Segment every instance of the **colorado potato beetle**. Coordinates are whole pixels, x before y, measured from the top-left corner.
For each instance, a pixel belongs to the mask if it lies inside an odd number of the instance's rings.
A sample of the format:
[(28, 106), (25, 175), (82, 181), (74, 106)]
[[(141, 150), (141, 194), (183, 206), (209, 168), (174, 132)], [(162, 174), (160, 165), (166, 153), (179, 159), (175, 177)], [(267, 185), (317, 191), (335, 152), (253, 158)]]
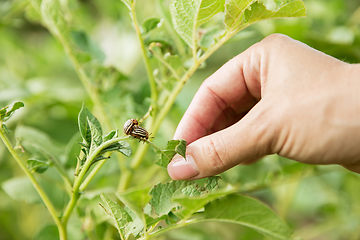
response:
[(146, 129), (140, 126), (136, 125), (135, 125), (132, 131), (129, 135), (130, 135), (135, 138), (145, 141), (149, 139), (149, 134)]
[(135, 119), (131, 119), (127, 120), (124, 124), (123, 128), (123, 132), (127, 135), (131, 135), (132, 130), (133, 132), (134, 126), (138, 126), (139, 122)]

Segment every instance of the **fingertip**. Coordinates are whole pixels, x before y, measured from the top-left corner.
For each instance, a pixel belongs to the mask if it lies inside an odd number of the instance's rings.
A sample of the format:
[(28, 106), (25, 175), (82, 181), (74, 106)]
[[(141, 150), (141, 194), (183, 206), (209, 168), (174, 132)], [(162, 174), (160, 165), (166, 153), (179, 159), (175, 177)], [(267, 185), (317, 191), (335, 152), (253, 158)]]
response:
[(198, 174), (199, 176), (199, 170), (195, 162), (192, 157), (193, 156), (187, 155), (185, 159), (177, 154), (169, 164), (168, 164), (167, 168), (169, 176), (174, 180), (185, 180), (196, 177)]

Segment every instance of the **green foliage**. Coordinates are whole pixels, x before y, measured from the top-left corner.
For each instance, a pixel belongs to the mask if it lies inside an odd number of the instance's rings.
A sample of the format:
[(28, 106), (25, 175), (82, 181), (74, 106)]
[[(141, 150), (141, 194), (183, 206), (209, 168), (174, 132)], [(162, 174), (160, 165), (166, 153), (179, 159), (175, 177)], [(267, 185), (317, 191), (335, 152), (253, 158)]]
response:
[(170, 140), (167, 142), (167, 146), (165, 150), (163, 151), (158, 151), (158, 160), (154, 163), (162, 167), (166, 168), (168, 164), (169, 164), (171, 160), (175, 155), (176, 154), (178, 154), (184, 157), (185, 159), (186, 145), (186, 141), (182, 139), (183, 140)]
[(111, 200), (104, 195), (102, 193), (101, 198), (102, 200), (104, 205), (102, 205), (107, 214), (111, 216), (114, 220), (115, 221), (115, 225), (120, 235), (121, 239), (125, 239), (126, 229), (127, 224), (132, 220), (128, 213), (119, 205), (115, 202)]
[(306, 16), (306, 9), (303, 2), (300, 0), (285, 1), (274, 11), (269, 10), (264, 6), (262, 2), (258, 1), (250, 0), (242, 1), (236, 0), (232, 0), (227, 3), (226, 8), (225, 20), (224, 22), (227, 28), (227, 31), (234, 32), (238, 31), (242, 29), (255, 22), (271, 18), (292, 17), (302, 17)]
[(22, 102), (16, 102), (11, 105), (6, 106), (0, 109), (0, 124), (1, 130), (7, 133), (10, 133), (10, 131), (9, 131), (4, 123), (8, 120), (10, 119), (14, 112), (20, 108), (24, 107), (24, 103)]
[[(225, 62), (265, 36), (275, 32), (283, 33), (347, 62), (360, 62), (360, 26), (358, 4), (351, 0), (307, 0), (307, 11), (302, 0), (207, 1), (157, 0), (139, 2), (131, 0), (113, 1), (73, 1), (31, 0), (0, 3), (0, 136), (5, 145), (0, 144), (0, 198), (0, 235), (5, 239), (117, 239), (147, 239), (151, 238), (178, 239), (260, 239), (264, 236), (271, 239), (291, 239), (299, 236), (305, 239), (359, 239), (358, 176), (334, 167), (315, 167), (290, 161), (274, 155), (249, 166), (238, 166), (216, 177), (195, 181), (170, 181), (165, 169), (176, 153), (186, 158), (186, 142), (182, 140), (170, 140), (177, 124), (196, 90), (203, 80)], [(140, 143), (118, 131), (128, 118), (142, 119), (141, 125), (154, 137)], [(308, 18), (283, 20), (277, 18), (304, 17), (306, 11)], [(281, 219), (293, 227), (295, 233), (290, 236), (291, 230)], [(13, 158), (25, 175), (12, 162)], [(147, 151), (150, 146), (157, 152)], [(121, 200), (116, 204), (115, 195)]]
[(5, 182), (2, 183), (2, 189), (13, 199), (17, 201), (24, 201), (31, 204), (32, 203), (36, 203), (41, 201), (40, 197), (39, 196), (33, 187), (30, 181), (25, 177), (20, 177), (22, 178), (14, 178), (10, 179)]
[(4, 122), (8, 120), (12, 115), (14, 112), (20, 108), (24, 107), (24, 103), (22, 102), (15, 102), (13, 104), (0, 109), (0, 121)]
[(233, 194), (211, 202), (205, 206), (205, 219), (212, 220), (232, 222), (248, 226), (263, 234), (271, 239), (291, 239), (291, 230), (272, 210), (256, 200), (245, 196), (235, 195)]
[[(112, 151), (117, 151), (130, 158), (132, 151), (131, 147), (128, 142), (120, 141), (111, 141), (118, 138), (118, 134), (117, 130), (112, 130), (106, 135), (102, 137), (102, 128), (100, 123), (94, 115), (83, 105), (78, 116), (78, 121), (79, 129), (83, 142), (79, 143), (82, 148), (83, 157), (78, 159), (77, 169), (76, 174), (82, 169), (88, 158), (92, 157), (91, 165), (98, 161), (103, 160), (109, 158), (103, 155)], [(104, 147), (100, 147), (104, 145), (106, 144)], [(106, 143), (112, 142), (109, 144)]]
[(188, 1), (184, 0), (176, 1), (178, 0), (171, 0), (170, 10), (174, 26), (175, 29), (178, 33), (188, 45), (192, 48), (197, 47), (195, 46), (197, 39), (197, 29), (202, 25), (210, 20), (214, 16), (218, 13), (224, 11), (224, 6), (225, 0), (219, 0), (215, 1), (205, 0)]

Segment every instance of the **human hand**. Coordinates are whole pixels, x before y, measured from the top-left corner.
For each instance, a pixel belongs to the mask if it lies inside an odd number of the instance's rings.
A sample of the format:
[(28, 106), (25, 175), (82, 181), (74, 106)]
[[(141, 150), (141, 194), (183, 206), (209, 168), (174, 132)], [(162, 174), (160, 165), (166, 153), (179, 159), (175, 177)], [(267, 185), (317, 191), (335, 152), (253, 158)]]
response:
[(269, 154), (277, 154), (300, 162), (312, 164), (339, 164), (355, 172), (360, 173), (360, 65), (348, 64), (324, 54), (286, 36), (275, 34), (254, 45), (228, 62), (203, 82), (179, 124), (173, 139), (186, 139), (189, 144), (186, 151), (187, 161), (177, 155), (168, 166), (168, 173), (172, 179), (197, 179), (218, 174), (238, 164), (245, 163)]

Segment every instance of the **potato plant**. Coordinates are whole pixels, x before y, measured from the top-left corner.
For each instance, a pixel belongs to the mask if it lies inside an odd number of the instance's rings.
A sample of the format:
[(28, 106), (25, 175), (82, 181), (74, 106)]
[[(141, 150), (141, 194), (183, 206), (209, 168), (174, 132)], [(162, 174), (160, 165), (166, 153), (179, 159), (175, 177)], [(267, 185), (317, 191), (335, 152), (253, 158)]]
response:
[[(141, 1), (123, 0), (117, 11), (128, 18), (127, 22), (135, 33), (137, 44), (144, 66), (143, 70), (134, 69), (126, 74), (107, 64), (103, 53), (86, 30), (86, 20), (76, 1), (38, 0), (19, 1), (19, 8), (24, 8), (28, 20), (46, 29), (56, 40), (76, 74), (87, 96), (78, 96), (85, 104), (76, 106), (78, 113), (78, 130), (65, 146), (58, 144), (48, 135), (36, 128), (20, 124), (11, 132), (7, 124), (23, 111), (30, 116), (33, 112), (26, 112), (27, 99), (0, 108), (0, 136), (5, 146), (26, 177), (20, 177), (9, 180), (2, 185), (5, 192), (15, 200), (25, 200), (30, 204), (39, 203), (45, 205), (53, 223), (44, 226), (37, 232), (36, 239), (144, 239), (159, 238), (178, 228), (185, 229), (194, 224), (209, 222), (226, 222), (247, 227), (270, 239), (292, 239), (292, 230), (279, 215), (259, 200), (243, 194), (263, 187), (262, 183), (255, 185), (231, 184), (217, 176), (197, 181), (169, 181), (165, 168), (175, 154), (185, 155), (186, 140), (170, 140), (163, 129), (179, 94), (185, 85), (199, 68), (206, 67), (206, 61), (215, 51), (250, 25), (267, 19), (302, 17), (307, 13), (302, 0), (277, 0), (271, 1), (249, 0), (203, 0), (189, 1), (185, 0), (155, 1), (156, 14), (140, 21), (144, 6), (149, 6)], [(135, 118), (151, 134), (149, 139), (139, 139), (125, 134), (121, 131), (123, 123), (130, 118)], [(86, 106), (91, 106), (91, 112)]]

